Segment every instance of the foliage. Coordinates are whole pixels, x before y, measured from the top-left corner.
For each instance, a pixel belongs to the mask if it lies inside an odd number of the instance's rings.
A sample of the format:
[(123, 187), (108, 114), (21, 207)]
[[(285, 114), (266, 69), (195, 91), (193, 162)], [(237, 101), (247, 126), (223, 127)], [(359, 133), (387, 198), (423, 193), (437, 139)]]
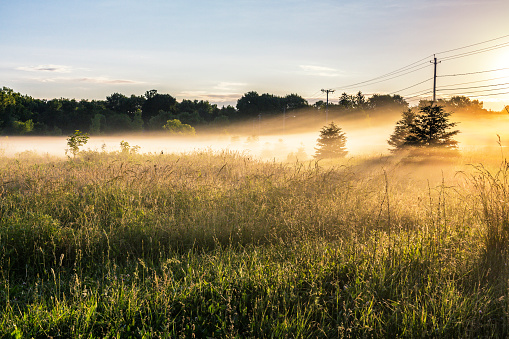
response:
[(308, 107), (308, 102), (304, 99), (296, 94), (291, 94), (284, 97), (281, 97), (266, 93), (260, 95), (254, 90), (243, 95), (237, 102), (237, 108), (239, 116), (248, 117), (256, 117), (259, 113), (268, 114), (277, 114), (282, 113), (285, 109), (288, 110), (303, 108)]
[(124, 154), (137, 154), (139, 150), (141, 147), (137, 145), (133, 146), (129, 146), (131, 145), (126, 141), (122, 140), (120, 143), (121, 152)]
[(160, 94), (153, 90), (146, 93), (147, 100), (142, 104), (142, 116), (144, 121), (147, 122), (154, 116), (156, 116), (160, 111), (171, 112), (173, 111), (177, 103), (175, 98), (168, 94)]
[(106, 122), (106, 117), (102, 114), (97, 113), (94, 116), (91, 120), (90, 133), (95, 134), (100, 134), (103, 129)]
[(21, 135), (27, 134), (33, 131), (34, 127), (34, 124), (31, 118), (25, 122), (18, 121), (14, 121), (13, 123), (13, 127), (16, 132)]
[[(236, 107), (231, 106), (221, 107), (203, 100), (192, 100), (184, 99), (179, 102), (169, 94), (162, 94), (154, 90), (147, 91), (144, 95), (126, 95), (119, 93), (114, 93), (101, 100), (79, 100), (62, 98), (46, 100), (35, 99), (29, 96), (18, 93), (4, 86), (0, 91), (0, 134), (15, 135), (22, 133), (34, 135), (67, 135), (77, 130), (95, 134), (157, 130), (170, 119), (178, 119), (183, 123), (198, 127), (209, 125), (218, 128), (224, 128), (233, 122), (274, 115), (292, 114), (292, 126), (298, 126), (313, 113), (325, 107), (325, 102), (321, 100), (310, 106), (306, 100), (297, 94), (282, 96), (265, 93), (261, 95), (254, 91), (248, 92), (238, 99)], [(374, 94), (368, 97), (359, 92), (353, 95), (342, 93), (338, 102), (329, 101), (329, 117), (336, 119), (345, 115), (374, 118), (378, 115), (386, 116), (392, 112), (398, 113), (408, 108), (408, 104), (400, 95), (386, 95)], [(440, 105), (444, 105), (445, 111), (464, 112), (477, 115), (484, 114), (500, 114), (483, 109), (483, 103), (466, 97), (457, 96), (446, 100), (439, 100)], [(273, 129), (275, 125), (270, 125), (268, 119), (264, 127)], [(422, 102), (419, 107), (430, 104)]]
[(453, 140), (452, 137), (459, 133), (459, 130), (449, 130), (457, 125), (454, 123), (449, 122), (450, 113), (446, 113), (442, 106), (430, 105), (421, 108), (414, 121), (410, 126), (410, 133), (405, 139), (405, 146), (430, 147), (457, 148), (457, 141)]
[(445, 112), (443, 107), (431, 104), (420, 108), (419, 113), (414, 114), (410, 111), (404, 112), (402, 119), (398, 121), (394, 132), (391, 136), (388, 142), (396, 150), (402, 149), (406, 147), (426, 147), (452, 149), (457, 148), (457, 142), (453, 138), (460, 130), (451, 130), (457, 124), (449, 122), (450, 113)]
[(391, 152), (395, 152), (401, 149), (405, 146), (406, 139), (410, 134), (411, 130), (411, 126), (413, 126), (415, 122), (416, 114), (410, 109), (402, 113), (402, 118), (397, 122), (393, 133), (388, 140), (388, 144), (392, 147)]
[(346, 156), (347, 152), (346, 147), (346, 136), (340, 127), (339, 127), (332, 122), (328, 125), (323, 127), (320, 132), (320, 136), (317, 140), (317, 147), (315, 147), (315, 153), (314, 157), (319, 159), (322, 158), (335, 158), (342, 157)]
[(399, 110), (403, 109), (408, 108), (408, 102), (405, 101), (404, 98), (399, 95), (386, 95), (374, 94), (369, 98), (367, 100), (367, 106), (371, 109), (390, 109)]
[(181, 121), (177, 119), (173, 119), (167, 121), (163, 128), (164, 129), (173, 134), (177, 134), (194, 135), (195, 133), (195, 129), (190, 125), (181, 123)]
[(72, 135), (68, 136), (67, 140), (67, 144), (69, 148), (69, 149), (66, 150), (66, 155), (68, 151), (69, 152), (73, 155), (74, 159), (79, 152), (79, 148), (87, 143), (89, 138), (89, 135), (78, 130), (76, 130)]

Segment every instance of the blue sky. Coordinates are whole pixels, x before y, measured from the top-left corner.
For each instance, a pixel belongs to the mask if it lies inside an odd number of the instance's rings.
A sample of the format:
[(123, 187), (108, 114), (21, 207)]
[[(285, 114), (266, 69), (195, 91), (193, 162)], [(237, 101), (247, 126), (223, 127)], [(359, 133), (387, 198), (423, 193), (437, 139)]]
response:
[[(203, 99), (219, 105), (232, 104), (245, 93), (252, 90), (279, 95), (296, 93), (312, 101), (325, 98), (319, 89), (332, 88), (338, 91), (331, 98), (335, 101), (341, 92), (392, 93), (432, 77), (433, 66), (388, 81), (351, 87), (347, 85), (368, 80), (408, 65), (424, 58), (424, 66), (435, 52), (439, 59), (465, 52), (509, 42), (509, 37), (449, 53), (441, 52), (509, 35), (509, 0), (351, 0), (342, 1), (322, 0), (166, 1), (158, 0), (56, 1), (0, 0), (0, 85), (39, 98), (103, 99), (114, 92), (141, 95), (152, 88), (180, 99)], [(509, 46), (501, 46), (493, 50), (443, 61), (438, 67), (438, 74), (472, 73), (509, 67)], [(438, 85), (452, 85), (469, 82), (476, 86), (495, 78), (491, 84), (509, 83), (509, 72), (502, 70), (469, 76), (439, 79)], [(491, 95), (499, 92), (482, 92), (485, 106), (498, 110), (509, 103), (509, 95)], [(429, 81), (400, 93), (405, 96), (430, 89)]]

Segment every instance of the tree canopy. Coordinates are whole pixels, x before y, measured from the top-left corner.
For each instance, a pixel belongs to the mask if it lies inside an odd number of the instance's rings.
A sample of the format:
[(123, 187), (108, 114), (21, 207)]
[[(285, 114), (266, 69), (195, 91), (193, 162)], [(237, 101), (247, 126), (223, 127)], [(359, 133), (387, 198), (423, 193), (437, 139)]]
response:
[(432, 105), (422, 106), (416, 115), (410, 110), (403, 113), (402, 119), (397, 122), (395, 129), (388, 142), (393, 148), (394, 151), (402, 149), (406, 147), (436, 147), (450, 149), (455, 149), (457, 146), (457, 141), (452, 138), (459, 133), (459, 130), (452, 130), (457, 124), (449, 121), (450, 113), (444, 111), (442, 106), (431, 104)]

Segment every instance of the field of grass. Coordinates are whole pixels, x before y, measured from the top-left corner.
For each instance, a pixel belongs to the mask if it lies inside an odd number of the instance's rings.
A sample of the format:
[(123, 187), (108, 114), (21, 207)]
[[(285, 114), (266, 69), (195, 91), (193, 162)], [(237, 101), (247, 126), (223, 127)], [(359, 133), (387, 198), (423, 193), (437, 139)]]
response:
[(370, 157), (288, 164), (257, 161), (237, 152), (208, 152), (174, 155), (85, 152), (75, 159), (62, 159), (26, 154), (0, 160), (0, 337), (82, 337), (260, 338), (457, 337), (509, 337), (508, 281), (507, 252), (509, 245), (509, 167), (500, 154), (487, 157), (468, 154), (433, 162), (424, 158)]

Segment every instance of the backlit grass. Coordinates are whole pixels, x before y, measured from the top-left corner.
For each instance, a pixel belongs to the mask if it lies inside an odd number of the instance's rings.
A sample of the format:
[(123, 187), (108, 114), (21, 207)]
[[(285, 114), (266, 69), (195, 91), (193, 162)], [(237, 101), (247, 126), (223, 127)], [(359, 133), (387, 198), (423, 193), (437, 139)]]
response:
[(161, 155), (85, 152), (73, 161), (27, 154), (0, 160), (0, 336), (15, 337), (282, 337), (508, 337), (507, 298), (508, 182), (507, 163), (498, 156), (484, 157), (482, 166), (471, 153), (432, 163), (429, 158), (371, 157), (300, 163), (259, 162), (245, 155), (226, 151)]

